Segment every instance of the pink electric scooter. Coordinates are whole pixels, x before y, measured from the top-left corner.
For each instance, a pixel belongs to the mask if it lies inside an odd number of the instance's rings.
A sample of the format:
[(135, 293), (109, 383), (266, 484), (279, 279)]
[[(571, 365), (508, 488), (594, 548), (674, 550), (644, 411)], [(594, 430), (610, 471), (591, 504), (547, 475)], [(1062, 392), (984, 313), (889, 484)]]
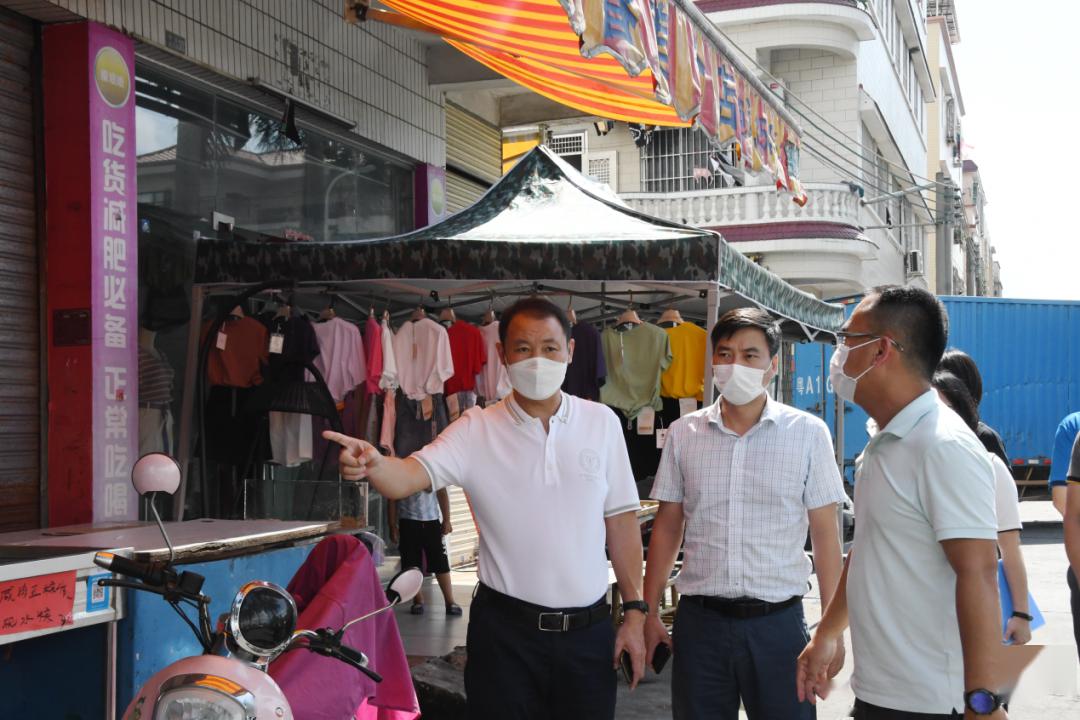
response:
[[(386, 589), (388, 605), (351, 621), (340, 629), (296, 630), (297, 610), (292, 597), (281, 586), (256, 580), (243, 586), (234, 598), (230, 612), (220, 617), (216, 633), (211, 628), (209, 613), (210, 598), (200, 593), (205, 578), (190, 571), (179, 572), (173, 567), (174, 551), (153, 503), (149, 504), (171, 554), (165, 563), (141, 563), (109, 552), (97, 552), (95, 564), (129, 579), (103, 579), (99, 584), (157, 593), (177, 611), (194, 632), (205, 654), (182, 659), (157, 672), (140, 688), (122, 716), (126, 720), (289, 720), (294, 717), (283, 692), (266, 671), (271, 661), (292, 649), (304, 649), (345, 662), (379, 683), (382, 678), (369, 668), (366, 654), (342, 643), (343, 635), (350, 626), (380, 614), (413, 597), (420, 589), (424, 578), (417, 568), (406, 569), (393, 578)], [(180, 468), (174, 459), (160, 452), (142, 456), (132, 469), (133, 483), (140, 496), (158, 492), (175, 493), (180, 483)], [(184, 605), (198, 609), (198, 626), (185, 614)]]

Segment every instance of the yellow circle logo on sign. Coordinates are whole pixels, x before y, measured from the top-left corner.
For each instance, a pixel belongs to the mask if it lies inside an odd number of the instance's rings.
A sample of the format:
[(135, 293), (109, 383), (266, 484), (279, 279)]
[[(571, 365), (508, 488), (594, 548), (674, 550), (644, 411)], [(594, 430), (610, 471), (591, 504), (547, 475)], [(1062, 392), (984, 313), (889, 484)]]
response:
[(121, 54), (114, 48), (110, 46), (105, 46), (97, 53), (94, 65), (94, 74), (96, 86), (100, 95), (105, 102), (112, 107), (117, 108), (123, 107), (128, 101), (131, 90), (131, 77), (127, 64)]

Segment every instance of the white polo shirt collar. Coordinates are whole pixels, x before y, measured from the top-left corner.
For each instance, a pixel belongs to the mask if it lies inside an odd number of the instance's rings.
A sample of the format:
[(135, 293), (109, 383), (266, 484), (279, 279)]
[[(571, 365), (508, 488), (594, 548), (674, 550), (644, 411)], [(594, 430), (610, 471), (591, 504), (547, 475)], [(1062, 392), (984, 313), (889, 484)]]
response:
[(900, 438), (906, 437), (927, 414), (936, 407), (938, 402), (936, 393), (934, 389), (930, 389), (912, 401), (895, 416), (878, 435), (890, 435)]
[[(524, 411), (516, 400), (515, 393), (513, 391), (503, 399), (504, 406), (516, 426), (525, 428), (535, 425), (540, 425), (542, 421)], [(560, 421), (564, 425), (570, 421), (572, 403), (567, 394), (560, 392), (560, 405), (551, 419)]]

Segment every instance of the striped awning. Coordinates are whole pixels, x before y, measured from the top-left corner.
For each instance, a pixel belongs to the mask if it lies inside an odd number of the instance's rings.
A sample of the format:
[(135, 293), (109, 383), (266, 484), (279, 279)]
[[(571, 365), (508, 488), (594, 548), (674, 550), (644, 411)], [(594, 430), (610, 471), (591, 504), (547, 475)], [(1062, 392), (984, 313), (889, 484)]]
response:
[(677, 127), (699, 126), (717, 146), (734, 148), (734, 157), (751, 172), (770, 172), (779, 188), (791, 189), (797, 200), (804, 197), (798, 182), (799, 129), (781, 101), (734, 55), (726, 42), (691, 0), (383, 0), (384, 4), (412, 22), (442, 36), (450, 45), (496, 72), (545, 97), (589, 115), (645, 125)]
[(673, 108), (655, 99), (653, 73), (647, 68), (637, 76), (630, 76), (620, 62), (608, 54), (589, 58), (582, 56), (580, 36), (572, 29), (566, 12), (558, 0), (387, 0), (384, 4), (434, 29), (457, 49), (498, 73), (545, 97), (588, 114), (615, 120), (667, 126), (690, 126), (692, 119), (681, 119)]

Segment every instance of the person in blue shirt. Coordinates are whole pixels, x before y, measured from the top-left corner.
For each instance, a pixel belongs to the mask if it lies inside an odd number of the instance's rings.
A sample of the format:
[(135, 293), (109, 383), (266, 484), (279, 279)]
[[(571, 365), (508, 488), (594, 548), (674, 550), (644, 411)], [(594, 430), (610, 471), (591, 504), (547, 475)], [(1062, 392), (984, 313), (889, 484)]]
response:
[[(1070, 532), (1077, 521), (1077, 514), (1067, 515), (1066, 504), (1068, 485), (1080, 483), (1080, 462), (1070, 469), (1074, 456), (1074, 447), (1080, 433), (1080, 412), (1074, 412), (1063, 418), (1057, 427), (1051, 464), (1049, 483), (1055, 508), (1062, 514), (1065, 525), (1066, 541), (1066, 552), (1071, 556), (1077, 554), (1070, 546), (1075, 544), (1076, 532)], [(1080, 655), (1080, 585), (1074, 568), (1071, 564), (1067, 574), (1067, 582), (1070, 592), (1070, 604), (1073, 617), (1074, 637)]]
[(1049, 486), (1051, 490), (1053, 505), (1064, 518), (1066, 508), (1066, 481), (1070, 463), (1073, 445), (1080, 431), (1080, 411), (1069, 414), (1061, 420), (1056, 430), (1049, 479)]

